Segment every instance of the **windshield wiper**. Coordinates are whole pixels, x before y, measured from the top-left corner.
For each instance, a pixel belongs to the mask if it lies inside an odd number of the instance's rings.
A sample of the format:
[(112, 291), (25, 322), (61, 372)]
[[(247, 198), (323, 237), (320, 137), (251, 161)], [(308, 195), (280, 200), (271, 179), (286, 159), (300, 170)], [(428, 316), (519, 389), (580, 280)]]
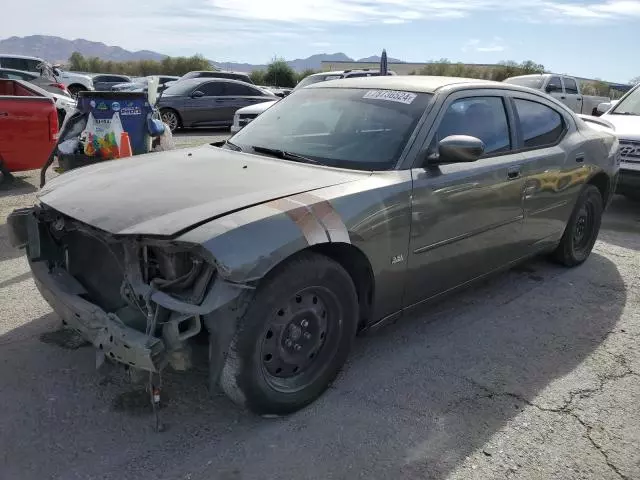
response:
[(282, 159), (296, 161), (313, 164), (321, 164), (316, 160), (294, 153), (282, 150), (266, 147), (258, 146), (252, 146), (251, 148), (256, 152), (274, 156)]
[(631, 112), (621, 111), (623, 112), (613, 111), (615, 112), (611, 112), (611, 114), (618, 115), (623, 115), (636, 116), (640, 115), (640, 114)]

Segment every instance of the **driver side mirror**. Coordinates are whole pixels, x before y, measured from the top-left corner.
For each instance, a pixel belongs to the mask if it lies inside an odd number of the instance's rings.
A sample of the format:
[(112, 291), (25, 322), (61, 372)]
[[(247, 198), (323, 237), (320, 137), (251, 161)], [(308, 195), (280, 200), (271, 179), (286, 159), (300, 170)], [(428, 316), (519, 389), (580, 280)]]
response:
[(597, 105), (597, 112), (601, 114), (602, 114), (609, 110), (612, 106), (613, 105), (609, 102), (604, 102)]
[(194, 91), (191, 95), (191, 98), (200, 98), (205, 96), (204, 92), (197, 90), (198, 91)]
[(479, 138), (466, 135), (451, 135), (439, 141), (438, 146), (438, 154), (427, 157), (425, 163), (427, 165), (432, 165), (450, 163), (460, 163), (473, 162), (477, 160), (483, 155), (485, 147), (484, 143)]

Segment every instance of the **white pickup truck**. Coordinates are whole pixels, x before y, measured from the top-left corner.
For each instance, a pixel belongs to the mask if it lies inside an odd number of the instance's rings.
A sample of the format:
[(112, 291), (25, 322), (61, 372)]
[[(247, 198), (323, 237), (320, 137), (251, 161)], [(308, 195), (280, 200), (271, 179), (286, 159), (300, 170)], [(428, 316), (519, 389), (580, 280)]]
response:
[[(13, 54), (0, 54), (0, 67), (7, 68), (41, 74), (41, 65), (47, 62), (40, 58)], [(57, 80), (66, 86), (71, 94), (75, 97), (79, 91), (94, 90), (93, 82), (91, 76), (63, 71), (59, 67), (54, 67), (54, 72)]]
[(531, 88), (545, 92), (563, 103), (576, 113), (590, 115), (595, 115), (599, 104), (612, 101), (609, 97), (583, 95), (578, 81), (573, 77), (563, 75), (551, 74), (532, 74), (507, 78), (503, 82)]

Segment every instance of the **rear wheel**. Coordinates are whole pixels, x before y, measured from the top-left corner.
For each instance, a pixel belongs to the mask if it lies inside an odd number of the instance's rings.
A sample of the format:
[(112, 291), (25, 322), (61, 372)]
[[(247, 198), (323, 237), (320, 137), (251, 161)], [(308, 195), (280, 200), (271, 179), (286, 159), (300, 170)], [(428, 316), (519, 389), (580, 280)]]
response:
[(345, 362), (356, 333), (358, 314), (358, 305), (356, 291), (350, 276), (339, 264), (321, 255), (308, 253), (291, 260), (263, 282), (240, 320), (220, 378), (221, 387), (233, 401), (259, 414), (286, 414), (304, 407), (323, 393), (336, 376)]
[(589, 256), (597, 238), (600, 228), (603, 209), (603, 200), (599, 190), (594, 185), (585, 185), (577, 201), (564, 233), (561, 241), (554, 254), (555, 260), (567, 266), (575, 266), (584, 262)]
[(169, 126), (171, 132), (174, 132), (181, 127), (181, 121), (179, 115), (175, 110), (171, 109), (161, 109), (161, 115), (162, 121)]
[(84, 86), (80, 85), (73, 84), (68, 87), (68, 90), (71, 95), (74, 99), (77, 98), (78, 93), (82, 91), (87, 91), (87, 90)]

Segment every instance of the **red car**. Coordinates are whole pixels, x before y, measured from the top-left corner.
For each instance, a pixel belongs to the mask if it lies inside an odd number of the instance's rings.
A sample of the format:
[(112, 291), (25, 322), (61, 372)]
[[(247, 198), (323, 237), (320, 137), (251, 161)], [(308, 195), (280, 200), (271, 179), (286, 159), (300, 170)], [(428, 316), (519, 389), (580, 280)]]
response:
[(53, 150), (57, 142), (59, 125), (57, 113), (54, 101), (47, 93), (35, 85), (19, 80), (8, 80), (0, 79), (0, 172), (6, 177), (12, 172), (41, 168), (44, 164)]

